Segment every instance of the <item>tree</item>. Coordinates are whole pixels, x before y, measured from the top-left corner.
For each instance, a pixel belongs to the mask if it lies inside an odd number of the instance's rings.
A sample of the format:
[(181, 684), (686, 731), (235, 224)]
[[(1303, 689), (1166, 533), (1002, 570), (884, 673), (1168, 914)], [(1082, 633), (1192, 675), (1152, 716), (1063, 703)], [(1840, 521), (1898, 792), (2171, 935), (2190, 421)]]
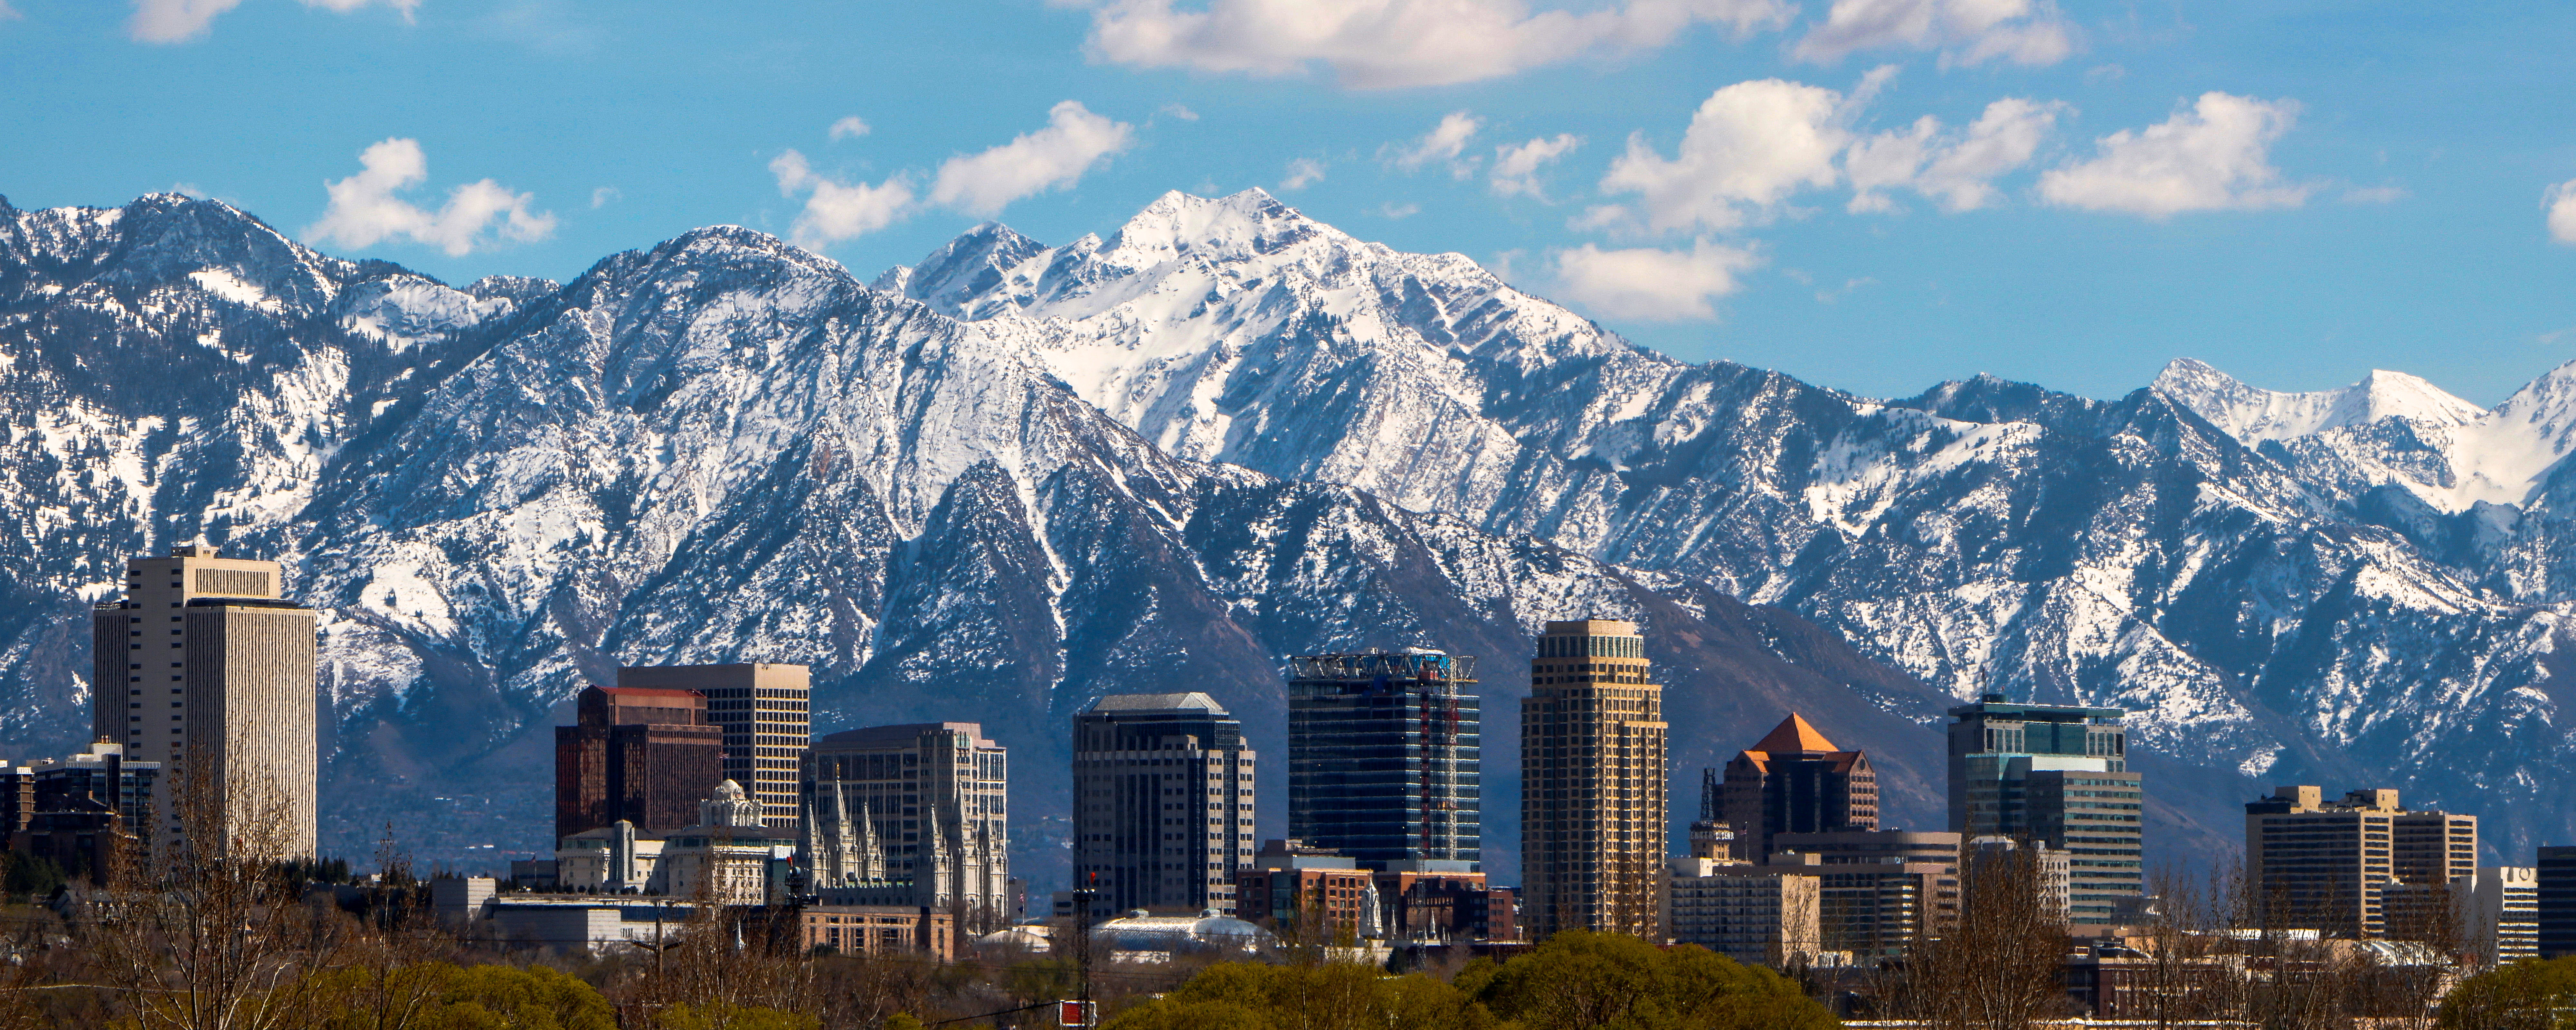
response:
[(1929, 1030), (2021, 1030), (2066, 1004), (2059, 974), (2070, 945), (2062, 915), (2044, 894), (2045, 884), (2038, 849), (2024, 847), (1973, 855), (1963, 866), (1959, 921), (1940, 936), (1918, 942), (1905, 957), (1891, 1002), (1897, 1015), (1921, 1022)]
[(1118, 1014), (1102, 1030), (1380, 1030), (1397, 1027), (1449, 1030), (1483, 1030), (1492, 1018), (1455, 987), (1423, 975), (1387, 977), (1374, 967), (1345, 961), (1276, 966), (1251, 963), (1220, 963), (1207, 967), (1181, 986), (1146, 1004)]
[(278, 861), (289, 856), (289, 809), (283, 792), (247, 780), (217, 792), (202, 766), (191, 762), (175, 793), (181, 835), (151, 863), (138, 862), (121, 847), (112, 853), (108, 887), (84, 893), (81, 925), (105, 981), (125, 995), (130, 1016), (144, 1030), (285, 1030), (309, 1026), (317, 1019), (312, 972), (326, 967), (343, 939), (328, 912), (305, 906)]
[(1498, 965), (1486, 961), (1470, 965), (1455, 981), (1457, 987), (1497, 1016), (1532, 1030), (1722, 1030), (1764, 1028), (1801, 1030), (1834, 1026), (1832, 1016), (1788, 979), (1768, 969), (1745, 966), (1691, 944), (1661, 949), (1635, 937), (1569, 931), (1557, 935), (1535, 950)]
[(2443, 1000), (2435, 1024), (2446, 1030), (2569, 1030), (2576, 1027), (2576, 957), (2545, 960), (2527, 960), (2494, 969), (2463, 981)]

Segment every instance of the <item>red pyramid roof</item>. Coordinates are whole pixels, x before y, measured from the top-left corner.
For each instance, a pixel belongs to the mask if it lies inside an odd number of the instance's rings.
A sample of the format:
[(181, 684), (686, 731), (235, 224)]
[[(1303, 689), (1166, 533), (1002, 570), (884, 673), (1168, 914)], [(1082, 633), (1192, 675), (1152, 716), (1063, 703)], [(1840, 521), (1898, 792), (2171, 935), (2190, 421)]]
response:
[(1799, 715), (1793, 712), (1750, 750), (1777, 754), (1804, 752), (1817, 753), (1835, 752), (1839, 749)]

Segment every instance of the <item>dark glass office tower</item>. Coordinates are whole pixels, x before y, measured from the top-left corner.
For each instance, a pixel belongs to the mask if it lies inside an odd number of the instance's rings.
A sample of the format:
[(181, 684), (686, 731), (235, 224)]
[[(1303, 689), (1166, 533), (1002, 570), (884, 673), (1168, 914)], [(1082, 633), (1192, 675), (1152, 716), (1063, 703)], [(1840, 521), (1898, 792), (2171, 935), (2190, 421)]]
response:
[(1305, 656), (1291, 659), (1289, 694), (1289, 835), (1311, 846), (1339, 850), (1365, 867), (1386, 871), (1478, 873), (1480, 857), (1480, 716), (1472, 657), (1412, 651), (1395, 653)]
[(2538, 942), (2539, 958), (2548, 959), (2576, 955), (2576, 846), (2545, 846), (2539, 848), (2537, 856)]
[(2071, 923), (2100, 925), (2132, 919), (2142, 890), (2142, 777), (2126, 770), (2124, 712), (2120, 709), (2009, 703), (1999, 694), (1987, 694), (1980, 702), (1949, 709), (1954, 721), (1948, 728), (1948, 787), (1951, 830), (1969, 838), (1991, 834), (2041, 843), (2070, 852), (2072, 884)]

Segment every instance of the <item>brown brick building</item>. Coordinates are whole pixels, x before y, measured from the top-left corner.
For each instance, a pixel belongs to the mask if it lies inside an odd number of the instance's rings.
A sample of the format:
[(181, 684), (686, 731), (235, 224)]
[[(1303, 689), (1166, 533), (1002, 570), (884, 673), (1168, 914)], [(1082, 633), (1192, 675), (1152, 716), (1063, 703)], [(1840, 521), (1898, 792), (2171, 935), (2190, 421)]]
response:
[(829, 946), (844, 955), (863, 954), (872, 956), (926, 954), (943, 962), (954, 959), (956, 932), (951, 914), (925, 907), (903, 906), (807, 906), (799, 914), (802, 943), (806, 950)]
[(605, 688), (593, 686), (577, 695), (576, 725), (557, 728), (557, 839), (627, 820), (642, 835), (656, 838), (696, 823), (700, 803), (724, 780), (723, 728), (706, 720), (706, 698), (687, 689)]

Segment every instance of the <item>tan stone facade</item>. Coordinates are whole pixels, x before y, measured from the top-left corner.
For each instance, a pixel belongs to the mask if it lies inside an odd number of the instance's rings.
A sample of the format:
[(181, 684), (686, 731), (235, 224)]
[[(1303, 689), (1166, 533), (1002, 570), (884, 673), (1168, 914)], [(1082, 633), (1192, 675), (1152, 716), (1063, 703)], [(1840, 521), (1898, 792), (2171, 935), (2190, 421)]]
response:
[(718, 665), (640, 666), (619, 668), (617, 687), (692, 690), (706, 697), (706, 721), (724, 728), (724, 778), (735, 781), (762, 805), (765, 826), (794, 829), (798, 822), (802, 757), (810, 744), (810, 673), (807, 666), (776, 663), (740, 663)]
[[(133, 760), (163, 763), (174, 799), (193, 782), (210, 785), (236, 834), (261, 810), (280, 817), (259, 846), (282, 855), (311, 855), (316, 845), (317, 743), (314, 612), (281, 599), (281, 569), (275, 562), (222, 558), (212, 546), (178, 546), (167, 557), (130, 559), (123, 599), (94, 609), (94, 734), (120, 744)], [(165, 841), (178, 831), (177, 803), (166, 805), (154, 836)]]
[(1522, 703), (1523, 835), (1522, 872), (1525, 921), (1534, 940), (1565, 930), (1616, 931), (1660, 940), (1668, 805), (1666, 725), (1661, 711), (1662, 689), (1654, 680), (1635, 623), (1607, 620), (1547, 622), (1532, 667), (1532, 695)]

